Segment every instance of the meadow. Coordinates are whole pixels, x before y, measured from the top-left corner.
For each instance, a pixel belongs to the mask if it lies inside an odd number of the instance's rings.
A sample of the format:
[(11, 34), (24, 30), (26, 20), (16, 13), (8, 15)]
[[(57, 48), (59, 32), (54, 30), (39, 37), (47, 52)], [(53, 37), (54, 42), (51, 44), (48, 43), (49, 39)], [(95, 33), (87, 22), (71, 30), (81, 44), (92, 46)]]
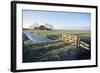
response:
[[(60, 40), (52, 42), (40, 43), (35, 43), (27, 38), (24, 34), (23, 37), (24, 37), (23, 42), (23, 61), (24, 63), (29, 62), (38, 62), (53, 61), (57, 61), (72, 60), (77, 60), (90, 59), (90, 51), (83, 48), (76, 48), (76, 46), (69, 44), (71, 43), (65, 42)], [(28, 29), (24, 29), (23, 32), (28, 31), (34, 33), (36, 33), (40, 35), (48, 37), (48, 36), (53, 37), (50, 35), (54, 35), (52, 36), (57, 35), (55, 36), (63, 34), (68, 35), (76, 35), (82, 37), (89, 37), (90, 39), (90, 31), (82, 30), (38, 30)]]
[(23, 31), (29, 31), (35, 33), (36, 33), (43, 36), (54, 35), (59, 35), (63, 34), (68, 35), (74, 35), (81, 36), (85, 36), (89, 37), (91, 34), (92, 33), (88, 30), (39, 30), (27, 29), (23, 29)]

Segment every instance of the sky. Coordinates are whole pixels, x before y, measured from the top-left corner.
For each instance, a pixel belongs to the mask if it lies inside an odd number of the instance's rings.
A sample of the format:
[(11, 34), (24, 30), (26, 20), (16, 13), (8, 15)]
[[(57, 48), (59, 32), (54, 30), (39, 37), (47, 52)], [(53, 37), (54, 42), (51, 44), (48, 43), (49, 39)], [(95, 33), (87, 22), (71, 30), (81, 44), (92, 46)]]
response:
[(29, 28), (29, 26), (35, 23), (37, 23), (41, 25), (45, 24), (46, 23), (51, 24), (53, 27), (53, 29), (69, 30), (90, 30), (91, 24), (91, 14), (89, 13), (85, 13), (71, 12), (62, 12), (48, 11), (42, 11), (28, 10), (23, 10), (23, 28)]

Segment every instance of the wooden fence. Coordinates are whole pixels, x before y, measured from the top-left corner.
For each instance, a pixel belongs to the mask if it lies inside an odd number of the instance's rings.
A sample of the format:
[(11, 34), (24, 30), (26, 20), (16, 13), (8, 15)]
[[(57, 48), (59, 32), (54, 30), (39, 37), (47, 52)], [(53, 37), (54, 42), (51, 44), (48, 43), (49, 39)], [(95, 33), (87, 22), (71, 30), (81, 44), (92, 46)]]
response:
[(79, 36), (71, 35), (66, 35), (62, 34), (59, 39), (72, 44), (73, 45), (78, 46), (76, 47), (81, 47), (89, 50), (90, 49), (90, 45), (85, 42), (81, 41)]
[(84, 48), (88, 50), (90, 49), (90, 45), (82, 41), (81, 40), (79, 46)]

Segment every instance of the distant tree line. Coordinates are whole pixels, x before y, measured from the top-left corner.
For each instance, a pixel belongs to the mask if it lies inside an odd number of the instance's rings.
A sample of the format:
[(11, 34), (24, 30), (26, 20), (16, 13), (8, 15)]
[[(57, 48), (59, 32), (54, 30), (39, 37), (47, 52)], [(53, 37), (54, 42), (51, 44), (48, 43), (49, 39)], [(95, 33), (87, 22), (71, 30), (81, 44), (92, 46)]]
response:
[(43, 25), (39, 25), (38, 23), (34, 23), (34, 24), (29, 27), (29, 28), (37, 30), (52, 30), (53, 28), (54, 27), (50, 24), (46, 23)]

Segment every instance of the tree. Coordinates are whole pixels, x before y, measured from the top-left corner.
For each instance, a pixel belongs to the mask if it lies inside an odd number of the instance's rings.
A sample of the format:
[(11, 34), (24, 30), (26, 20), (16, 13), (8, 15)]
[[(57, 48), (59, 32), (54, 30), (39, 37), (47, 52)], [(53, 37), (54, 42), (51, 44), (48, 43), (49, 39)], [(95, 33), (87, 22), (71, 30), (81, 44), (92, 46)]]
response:
[(51, 24), (45, 23), (45, 28), (46, 26), (47, 30), (49, 30), (53, 29), (53, 26)]
[(33, 23), (34, 29), (38, 29), (39, 28), (39, 24), (38, 23), (34, 23), (34, 25)]

